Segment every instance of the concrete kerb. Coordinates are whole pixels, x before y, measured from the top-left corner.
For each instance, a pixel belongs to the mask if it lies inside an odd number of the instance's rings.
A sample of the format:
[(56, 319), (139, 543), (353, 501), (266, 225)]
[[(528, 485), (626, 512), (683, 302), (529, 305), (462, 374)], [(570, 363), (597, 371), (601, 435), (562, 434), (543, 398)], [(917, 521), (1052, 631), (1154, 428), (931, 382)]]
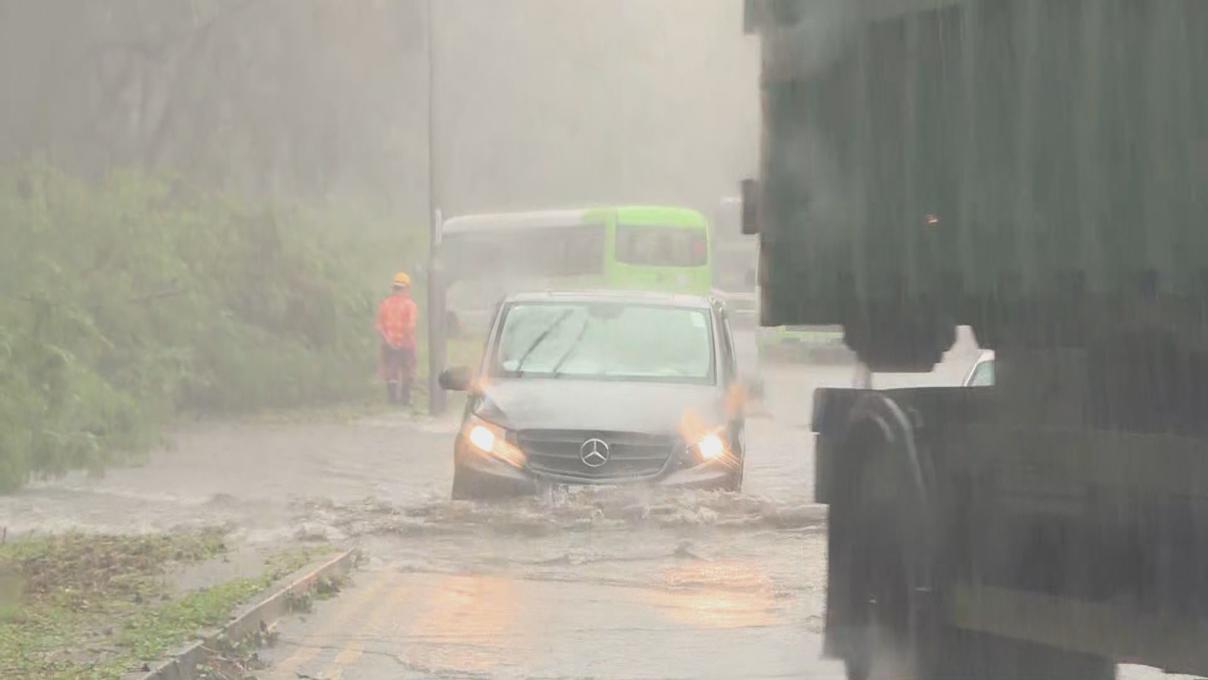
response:
[(134, 676), (140, 680), (195, 680), (198, 676), (198, 668), (221, 640), (241, 641), (267, 629), (270, 625), (290, 612), (293, 605), (300, 598), (314, 590), (326, 579), (343, 576), (351, 572), (357, 561), (359, 553), (353, 548), (323, 562), (305, 567), (284, 580), (286, 585), (277, 588), (258, 602), (245, 607), (225, 626), (204, 636), (201, 640), (187, 646), (168, 660), (144, 675)]
[(812, 503), (804, 506), (789, 514), (795, 528), (809, 531), (826, 530), (829, 513), (829, 506), (825, 504)]

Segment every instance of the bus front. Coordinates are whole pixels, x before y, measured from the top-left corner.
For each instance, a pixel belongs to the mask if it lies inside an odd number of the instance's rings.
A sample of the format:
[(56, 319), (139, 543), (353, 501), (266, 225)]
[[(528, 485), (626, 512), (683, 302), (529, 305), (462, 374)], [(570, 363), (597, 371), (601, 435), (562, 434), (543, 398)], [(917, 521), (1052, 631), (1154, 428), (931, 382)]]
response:
[(710, 260), (710, 237), (708, 221), (698, 212), (687, 208), (630, 206), (610, 210), (610, 239), (606, 271), (609, 286), (614, 288), (708, 295), (712, 288), (712, 272)]

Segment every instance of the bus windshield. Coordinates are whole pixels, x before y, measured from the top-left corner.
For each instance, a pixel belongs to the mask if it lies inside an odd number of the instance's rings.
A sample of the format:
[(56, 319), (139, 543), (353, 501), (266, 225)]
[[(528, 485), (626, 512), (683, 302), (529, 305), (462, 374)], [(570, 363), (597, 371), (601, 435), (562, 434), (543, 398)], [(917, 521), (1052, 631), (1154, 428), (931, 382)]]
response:
[(654, 225), (618, 225), (616, 232), (616, 246), (615, 257), (617, 261), (626, 264), (644, 266), (696, 267), (706, 265), (708, 261), (708, 247), (705, 229), (676, 226)]

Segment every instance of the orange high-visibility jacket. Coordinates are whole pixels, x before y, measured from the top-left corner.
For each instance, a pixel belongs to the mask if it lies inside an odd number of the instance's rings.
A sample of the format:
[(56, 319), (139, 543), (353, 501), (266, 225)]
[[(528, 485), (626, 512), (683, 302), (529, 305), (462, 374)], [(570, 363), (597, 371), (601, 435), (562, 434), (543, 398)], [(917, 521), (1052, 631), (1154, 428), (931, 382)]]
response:
[(386, 297), (381, 303), (378, 310), (376, 322), (376, 328), (386, 342), (393, 346), (408, 349), (414, 349), (416, 345), (415, 331), (417, 322), (418, 314), (417, 306), (407, 293), (399, 292)]

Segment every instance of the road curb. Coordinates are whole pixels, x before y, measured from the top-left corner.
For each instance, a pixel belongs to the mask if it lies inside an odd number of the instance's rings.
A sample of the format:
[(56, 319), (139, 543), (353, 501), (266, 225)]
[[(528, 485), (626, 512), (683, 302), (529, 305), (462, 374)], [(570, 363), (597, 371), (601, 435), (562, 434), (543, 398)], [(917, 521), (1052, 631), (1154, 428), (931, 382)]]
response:
[(785, 519), (793, 520), (793, 528), (813, 530), (820, 528), (825, 529), (827, 525), (829, 516), (829, 508), (827, 504), (812, 503), (797, 508), (793, 511), (785, 513)]
[(354, 548), (320, 563), (309, 565), (295, 572), (285, 579), (286, 584), (265, 596), (259, 601), (240, 610), (231, 621), (220, 629), (206, 634), (201, 640), (190, 644), (178, 652), (173, 657), (144, 675), (138, 676), (138, 680), (195, 680), (198, 676), (198, 667), (221, 640), (236, 641), (245, 639), (258, 633), (291, 611), (291, 606), (298, 598), (310, 593), (324, 580), (348, 574), (356, 564), (358, 553)]

